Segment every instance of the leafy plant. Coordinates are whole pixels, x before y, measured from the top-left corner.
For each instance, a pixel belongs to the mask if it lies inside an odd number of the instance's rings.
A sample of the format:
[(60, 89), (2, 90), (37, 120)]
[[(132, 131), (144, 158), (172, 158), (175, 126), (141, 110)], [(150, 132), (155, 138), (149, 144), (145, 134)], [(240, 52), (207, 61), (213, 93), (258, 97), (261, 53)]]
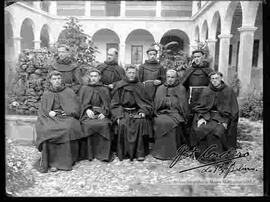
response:
[(263, 94), (261, 93), (255, 93), (251, 92), (253, 93), (248, 93), (246, 100), (240, 108), (240, 117), (243, 117), (248, 118), (253, 121), (260, 120), (264, 119), (263, 118)]

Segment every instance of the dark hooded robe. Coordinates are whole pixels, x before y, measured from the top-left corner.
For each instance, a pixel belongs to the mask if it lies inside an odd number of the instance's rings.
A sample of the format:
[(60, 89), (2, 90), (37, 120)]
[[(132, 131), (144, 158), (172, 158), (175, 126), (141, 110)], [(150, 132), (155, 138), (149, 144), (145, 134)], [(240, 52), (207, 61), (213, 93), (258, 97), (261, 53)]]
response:
[[(40, 162), (42, 169), (46, 172), (49, 167), (55, 167), (62, 170), (71, 170), (73, 164), (78, 160), (79, 145), (78, 141), (83, 135), (79, 121), (80, 111), (79, 103), (75, 94), (72, 89), (67, 87), (63, 86), (58, 90), (53, 89), (50, 84), (47, 91), (45, 91), (41, 99), (40, 107), (38, 113), (38, 118), (36, 124), (36, 135), (37, 133), (36, 143), (37, 149), (42, 152), (42, 156)], [(54, 117), (50, 117), (49, 114), (50, 111), (54, 111), (58, 114)]]
[(56, 70), (62, 73), (62, 79), (66, 86), (71, 88), (77, 94), (79, 90), (82, 83), (82, 74), (78, 63), (77, 63), (72, 59), (69, 57), (66, 58), (62, 60), (58, 59), (60, 58), (55, 58), (53, 61), (52, 66), (52, 70)]
[(120, 66), (119, 66), (117, 62), (113, 61), (111, 62), (105, 61), (104, 63), (100, 64), (97, 68), (101, 73), (101, 77), (100, 82), (106, 85), (112, 84), (118, 81), (119, 81), (124, 78), (125, 74), (125, 73), (124, 69)]
[(198, 99), (203, 89), (204, 88), (208, 86), (210, 82), (208, 75), (214, 70), (209, 67), (209, 63), (207, 61), (203, 61), (201, 65), (198, 65), (192, 64), (192, 66), (186, 70), (182, 78), (181, 82), (182, 84), (186, 89), (188, 93), (189, 99), (190, 108), (192, 109), (194, 105)]
[[(82, 86), (79, 92), (79, 96), (81, 105), (81, 112), (80, 119), (83, 131), (85, 138), (82, 138), (80, 142), (80, 159), (86, 159), (91, 160), (95, 158), (102, 160), (108, 161), (110, 156), (111, 144), (111, 137), (110, 128), (111, 122), (109, 118), (108, 120), (109, 112), (110, 100), (109, 89), (99, 82), (98, 84), (90, 84)], [(93, 111), (95, 115), (95, 119), (90, 119), (86, 112), (88, 108)], [(105, 118), (101, 120), (97, 119), (99, 114), (104, 114)]]
[[(165, 69), (155, 60), (151, 61), (149, 60), (145, 60), (145, 63), (139, 66), (139, 81), (143, 83), (144, 81), (144, 86), (147, 93), (150, 97), (153, 102), (155, 95), (155, 94), (158, 87), (159, 86), (164, 82), (165, 76)], [(153, 80), (161, 80), (162, 83), (159, 85), (155, 86)]]
[(154, 120), (154, 135), (155, 143), (153, 149), (152, 154), (155, 158), (162, 159), (166, 160), (174, 158), (177, 154), (177, 150), (179, 146), (186, 143), (185, 138), (183, 134), (183, 127), (186, 121), (188, 112), (188, 106), (186, 92), (185, 88), (177, 80), (174, 85), (169, 85), (166, 83), (160, 86), (157, 90), (154, 103), (155, 109), (157, 116)]
[[(146, 93), (142, 84), (138, 80), (132, 81), (128, 81), (127, 78), (116, 83), (116, 86), (112, 92), (111, 111), (112, 115), (112, 119), (115, 123), (117, 119), (120, 119), (120, 122), (117, 128), (117, 155), (120, 160), (129, 156), (130, 160), (133, 160), (133, 158), (144, 157), (149, 153), (148, 142), (148, 136), (152, 137), (152, 126), (149, 120), (153, 113), (153, 107), (152, 103)], [(141, 112), (145, 113), (145, 118), (140, 118), (138, 114)]]
[[(196, 155), (199, 161), (206, 162), (217, 159), (210, 159), (199, 157), (202, 152), (206, 150), (210, 146), (215, 144), (218, 146), (210, 150), (219, 154), (230, 149), (236, 149), (237, 124), (238, 120), (238, 116), (239, 112), (237, 99), (235, 94), (232, 88), (227, 86), (222, 80), (221, 88), (216, 88), (210, 83), (208, 88), (204, 89), (201, 95), (197, 104), (194, 108), (195, 115), (191, 132), (192, 137), (191, 145), (196, 147), (201, 150)], [(203, 124), (199, 127), (197, 127), (197, 121), (203, 117), (207, 122), (207, 124)], [(227, 123), (227, 129), (220, 123)]]

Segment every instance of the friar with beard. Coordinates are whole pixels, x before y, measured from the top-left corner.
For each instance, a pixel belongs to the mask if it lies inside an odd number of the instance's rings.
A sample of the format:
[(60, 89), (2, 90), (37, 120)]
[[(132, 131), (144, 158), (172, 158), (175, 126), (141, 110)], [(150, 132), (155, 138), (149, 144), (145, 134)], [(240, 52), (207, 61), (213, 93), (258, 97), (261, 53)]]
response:
[(152, 126), (149, 120), (153, 114), (153, 107), (152, 103), (143, 86), (138, 80), (137, 76), (136, 67), (129, 65), (126, 70), (126, 77), (122, 80), (116, 83), (115, 87), (112, 92), (111, 110), (112, 116), (113, 121), (117, 123), (117, 131), (118, 135), (117, 140), (117, 155), (120, 160), (124, 158), (129, 157), (131, 161), (135, 158), (140, 161), (144, 160), (146, 155), (149, 153), (148, 142), (148, 137), (152, 135)]
[[(221, 153), (230, 149), (232, 150), (236, 149), (236, 145), (237, 127), (239, 112), (237, 99), (235, 94), (232, 88), (226, 85), (222, 80), (222, 73), (218, 72), (212, 72), (209, 76), (211, 82), (208, 87), (203, 90), (199, 99), (197, 103), (193, 109), (195, 113), (191, 133), (191, 146), (195, 147), (200, 150), (195, 155), (199, 161), (204, 162), (215, 161), (223, 159), (220, 155)], [(203, 155), (204, 152), (208, 153), (207, 155)], [(214, 154), (211, 157), (210, 153)], [(208, 147), (209, 151), (206, 152)]]
[(152, 156), (156, 158), (166, 160), (174, 158), (177, 154), (177, 151), (180, 146), (187, 143), (183, 134), (183, 129), (184, 125), (187, 120), (188, 110), (188, 104), (187, 100), (186, 91), (184, 87), (179, 83), (178, 75), (176, 71), (171, 69), (167, 71), (166, 76), (166, 82), (158, 88), (156, 94), (154, 102), (154, 106), (157, 117), (154, 118), (154, 135), (155, 143), (152, 152)]
[(79, 90), (82, 83), (82, 74), (80, 68), (80, 66), (71, 55), (69, 52), (69, 47), (64, 44), (60, 44), (57, 50), (57, 55), (53, 60), (51, 68), (51, 70), (55, 70), (61, 72), (62, 74), (63, 84), (64, 82), (67, 87), (69, 87), (77, 94)]
[(95, 158), (99, 160), (105, 161), (109, 161), (111, 158), (111, 136), (110, 127), (111, 123), (110, 119), (108, 119), (110, 111), (109, 112), (110, 102), (110, 96), (108, 87), (105, 87), (100, 81), (100, 71), (94, 68), (93, 68), (85, 72), (89, 79), (89, 83), (81, 87), (79, 94), (80, 101), (82, 110), (81, 111), (80, 119), (85, 138), (80, 139), (80, 159), (86, 159), (91, 160)]
[(157, 50), (154, 48), (150, 48), (146, 51), (148, 58), (148, 60), (145, 60), (145, 63), (139, 66), (139, 81), (143, 83), (146, 91), (149, 96), (153, 102), (158, 85), (159, 86), (164, 82), (165, 76), (165, 69), (161, 66), (157, 60)]
[(114, 48), (110, 48), (108, 51), (107, 56), (107, 60), (103, 63), (97, 66), (97, 68), (101, 73), (101, 78), (100, 82), (101, 82), (106, 85), (111, 89), (114, 87), (114, 83), (124, 78), (125, 74), (125, 73), (124, 69), (120, 66), (118, 64), (118, 51)]
[(42, 96), (38, 114), (38, 118), (36, 124), (36, 132), (37, 136), (36, 141), (36, 145), (41, 154), (41, 159), (38, 160), (37, 165), (41, 172), (47, 172), (49, 170), (53, 172), (59, 170), (71, 170), (74, 163), (78, 160), (79, 150), (79, 144), (78, 140), (83, 137), (81, 126), (79, 121), (80, 111), (80, 106), (77, 97), (73, 91), (73, 90), (65, 86), (62, 82), (62, 74), (57, 71), (53, 71), (48, 74), (49, 86)]

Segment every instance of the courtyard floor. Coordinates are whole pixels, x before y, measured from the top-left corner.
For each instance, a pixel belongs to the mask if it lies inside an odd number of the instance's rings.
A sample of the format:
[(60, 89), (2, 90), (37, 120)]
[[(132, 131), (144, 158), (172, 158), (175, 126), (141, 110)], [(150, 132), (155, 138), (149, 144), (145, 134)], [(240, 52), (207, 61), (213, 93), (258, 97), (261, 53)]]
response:
[(18, 150), (23, 153), (27, 161), (27, 165), (25, 169), (32, 172), (34, 177), (35, 183), (30, 187), (16, 193), (16, 196), (33, 197), (38, 197), (45, 196), (49, 197), (66, 196), (81, 196), (85, 197), (112, 196), (263, 196), (263, 125), (262, 121), (253, 122), (247, 119), (241, 118), (239, 124), (240, 133), (238, 138), (239, 146), (238, 151), (242, 153), (249, 152), (249, 156), (247, 157), (235, 160), (236, 164), (235, 168), (244, 167), (253, 169), (246, 171), (242, 170), (228, 173), (226, 177), (218, 172), (203, 172), (206, 170), (201, 168), (181, 173), (179, 171), (197, 166), (202, 165), (195, 160), (188, 158), (180, 161), (174, 167), (169, 168), (170, 161), (163, 161), (155, 159), (150, 155), (142, 162), (125, 160), (120, 162), (116, 157), (113, 162), (109, 163), (101, 162), (97, 160), (79, 162), (74, 166), (72, 171), (60, 171), (53, 173), (40, 173), (36, 170), (32, 166), (40, 154), (35, 147), (29, 146), (17, 145)]

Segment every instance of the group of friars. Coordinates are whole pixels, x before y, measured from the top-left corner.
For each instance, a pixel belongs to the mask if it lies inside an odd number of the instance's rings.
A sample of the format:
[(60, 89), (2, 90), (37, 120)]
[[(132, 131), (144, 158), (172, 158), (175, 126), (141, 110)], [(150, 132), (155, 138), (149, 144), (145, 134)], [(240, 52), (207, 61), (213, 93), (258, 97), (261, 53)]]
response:
[[(137, 69), (134, 65), (127, 65), (125, 69), (118, 65), (117, 59), (118, 53), (116, 49), (108, 49), (107, 60), (95, 68), (90, 68), (86, 73), (86, 82), (82, 83), (82, 78), (78, 69), (78, 64), (70, 57), (67, 46), (60, 46), (48, 76), (48, 86), (42, 97), (36, 124), (37, 137), (36, 142), (37, 149), (41, 152), (41, 157), (37, 162), (40, 172), (54, 172), (58, 170), (72, 170), (72, 165), (81, 160), (90, 160), (96, 159), (110, 163), (117, 156), (120, 161), (126, 158), (143, 161), (148, 154), (158, 159), (167, 160), (175, 158), (178, 154), (181, 145), (187, 145), (191, 148), (196, 148), (195, 158), (203, 163), (215, 160), (223, 153), (236, 147), (236, 140), (238, 116), (238, 103), (232, 88), (225, 84), (222, 79), (222, 73), (213, 71), (204, 57), (204, 51), (199, 49), (192, 52), (192, 66), (188, 68), (180, 80), (176, 70), (163, 68), (157, 60), (157, 50), (153, 48), (147, 50), (148, 60)], [(202, 158), (202, 154), (210, 145), (213, 155), (208, 159)]]

